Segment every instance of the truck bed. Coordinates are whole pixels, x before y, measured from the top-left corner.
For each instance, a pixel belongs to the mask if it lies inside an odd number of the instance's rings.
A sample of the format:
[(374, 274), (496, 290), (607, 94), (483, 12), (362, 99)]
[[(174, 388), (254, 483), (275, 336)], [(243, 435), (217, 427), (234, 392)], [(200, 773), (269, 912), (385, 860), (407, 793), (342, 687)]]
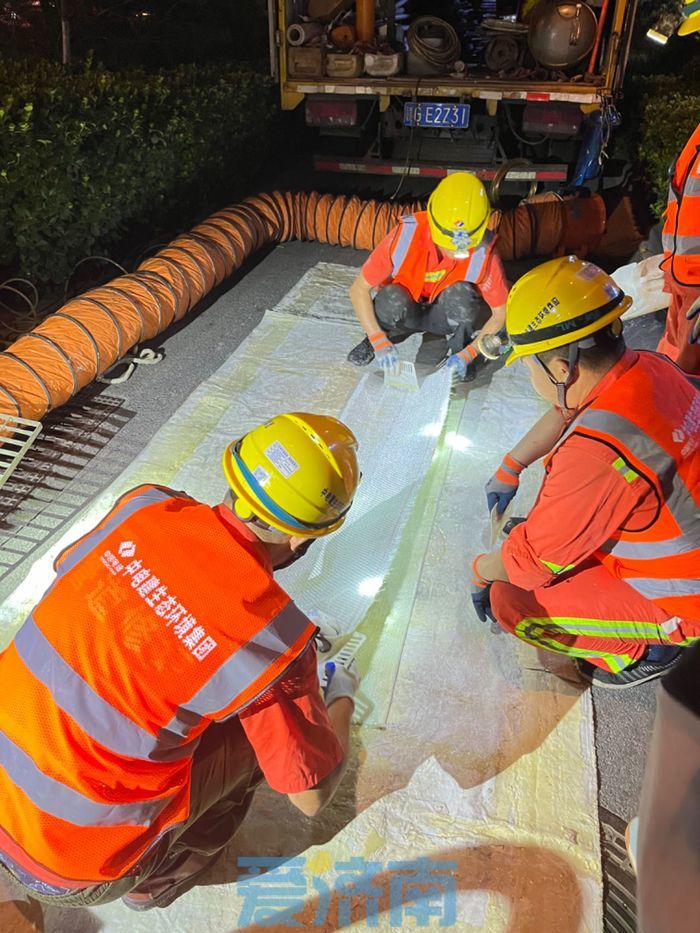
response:
[(456, 98), (465, 97), (489, 100), (566, 101), (582, 104), (595, 104), (611, 94), (611, 89), (607, 87), (604, 77), (596, 76), (590, 80), (574, 82), (511, 80), (503, 80), (484, 75), (464, 78), (400, 76), (388, 78), (375, 78), (364, 76), (353, 78), (287, 78), (282, 82), (283, 93), (290, 95), (323, 94), (340, 94), (378, 96), (387, 98), (392, 96)]

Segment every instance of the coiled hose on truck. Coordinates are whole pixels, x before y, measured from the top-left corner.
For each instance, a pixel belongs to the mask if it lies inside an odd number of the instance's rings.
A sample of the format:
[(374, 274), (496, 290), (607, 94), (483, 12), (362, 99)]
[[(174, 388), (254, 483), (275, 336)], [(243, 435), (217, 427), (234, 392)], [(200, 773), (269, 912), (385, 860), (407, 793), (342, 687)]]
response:
[[(116, 278), (67, 302), (0, 354), (0, 413), (35, 419), (61, 405), (111, 367), (132, 347), (156, 336), (173, 323), (182, 319), (204, 296), (242, 266), (256, 250), (270, 243), (292, 240), (310, 240), (371, 251), (404, 214), (423, 209), (421, 202), (399, 203), (311, 193), (273, 192), (252, 197), (214, 214), (140, 264), (136, 271)], [(584, 252), (602, 233), (606, 216), (601, 198), (532, 204), (506, 213), (494, 212), (491, 225), (503, 234), (496, 246), (506, 260), (527, 255), (560, 255), (566, 252)]]

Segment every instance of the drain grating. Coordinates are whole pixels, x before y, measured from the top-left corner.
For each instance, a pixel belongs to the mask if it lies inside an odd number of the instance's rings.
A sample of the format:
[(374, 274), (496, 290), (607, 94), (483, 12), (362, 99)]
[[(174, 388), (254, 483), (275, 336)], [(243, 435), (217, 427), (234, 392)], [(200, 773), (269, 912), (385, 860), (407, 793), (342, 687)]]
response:
[(93, 460), (135, 414), (123, 408), (124, 400), (108, 396), (88, 397), (78, 399), (45, 417), (42, 432), (24, 456), (0, 490), (0, 581), (25, 561), (32, 558), (36, 550), (67, 523), (99, 492), (114, 478), (115, 458), (101, 465)]
[(27, 453), (42, 428), (41, 422), (7, 414), (0, 414), (0, 488), (4, 485)]
[(604, 882), (604, 933), (636, 933), (636, 880), (626, 850), (624, 837), (626, 822), (614, 814), (601, 807), (599, 812), (602, 837), (602, 859)]

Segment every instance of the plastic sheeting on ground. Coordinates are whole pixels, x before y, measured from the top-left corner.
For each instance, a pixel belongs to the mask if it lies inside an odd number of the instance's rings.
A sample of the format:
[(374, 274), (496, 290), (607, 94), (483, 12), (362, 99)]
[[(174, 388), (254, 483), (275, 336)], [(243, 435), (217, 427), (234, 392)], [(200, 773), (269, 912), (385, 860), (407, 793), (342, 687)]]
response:
[(619, 268), (612, 274), (613, 279), (622, 290), (633, 299), (633, 303), (623, 316), (624, 321), (668, 308), (670, 303), (670, 293), (664, 291), (664, 274), (659, 265), (662, 258), (662, 253), (638, 262), (630, 263)]
[[(205, 883), (166, 909), (137, 918), (118, 903), (77, 913), (46, 909), (45, 928), (50, 933), (185, 931), (280, 930), (301, 928), (325, 930), (369, 928), (368, 913), (376, 912), (378, 929), (440, 928), (495, 933), (599, 933), (602, 923), (595, 759), (590, 694), (554, 673), (567, 673), (565, 660), (540, 654), (510, 636), (493, 634), (470, 611), (467, 567), (474, 554), (488, 545), (489, 521), (482, 488), (494, 465), (541, 412), (521, 367), (494, 369), (490, 380), (455, 390), (445, 421), (419, 425), (414, 433), (437, 445), (412, 509), (406, 502), (403, 532), (358, 628), (368, 637), (358, 657), (369, 716), (356, 731), (348, 772), (332, 806), (310, 822), (271, 790), (262, 790), (235, 841)], [(360, 333), (349, 319), (346, 290), (356, 270), (322, 265), (307, 275), (275, 314), (269, 314), (222, 369), (200, 387), (121, 478), (65, 537), (72, 538), (97, 520), (118, 492), (141, 481), (164, 482), (216, 502), (224, 488), (217, 471), (222, 440), (289, 405), (339, 414), (379, 379), (372, 375), (358, 391), (359, 374), (342, 359)], [(31, 572), (27, 586), (2, 606), (4, 631), (15, 627), (50, 573), (46, 559)], [(328, 573), (358, 585), (370, 573), (362, 560), (328, 561)], [(251, 871), (246, 859), (268, 866), (293, 856), (263, 878), (233, 886), (230, 881)], [(399, 476), (417, 474), (416, 466), (385, 444), (381, 453)], [(293, 595), (302, 603), (319, 581), (310, 569), (294, 581)], [(531, 499), (538, 481), (537, 471), (528, 470), (516, 503), (516, 515)], [(426, 873), (439, 876), (430, 900), (426, 895)], [(401, 345), (402, 355), (416, 353), (418, 338)], [(369, 536), (363, 541), (361, 559), (373, 551), (375, 543)], [(315, 567), (314, 548), (296, 570)], [(392, 436), (393, 444), (418, 443), (417, 437)], [(370, 425), (363, 454), (372, 457)]]

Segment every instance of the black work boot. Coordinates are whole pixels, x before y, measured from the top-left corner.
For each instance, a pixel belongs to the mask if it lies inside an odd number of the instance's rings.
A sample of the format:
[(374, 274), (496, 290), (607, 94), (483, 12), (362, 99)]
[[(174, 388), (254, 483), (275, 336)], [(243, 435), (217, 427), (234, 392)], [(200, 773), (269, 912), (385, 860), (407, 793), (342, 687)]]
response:
[(350, 351), (347, 356), (347, 360), (356, 366), (361, 367), (369, 364), (375, 359), (375, 352), (368, 337), (366, 337)]
[(644, 655), (639, 661), (617, 673), (613, 674), (587, 662), (577, 659), (577, 666), (584, 679), (589, 680), (594, 687), (619, 690), (633, 687), (661, 677), (680, 660), (683, 647), (665, 646), (668, 650), (660, 654), (659, 660), (650, 660)]

